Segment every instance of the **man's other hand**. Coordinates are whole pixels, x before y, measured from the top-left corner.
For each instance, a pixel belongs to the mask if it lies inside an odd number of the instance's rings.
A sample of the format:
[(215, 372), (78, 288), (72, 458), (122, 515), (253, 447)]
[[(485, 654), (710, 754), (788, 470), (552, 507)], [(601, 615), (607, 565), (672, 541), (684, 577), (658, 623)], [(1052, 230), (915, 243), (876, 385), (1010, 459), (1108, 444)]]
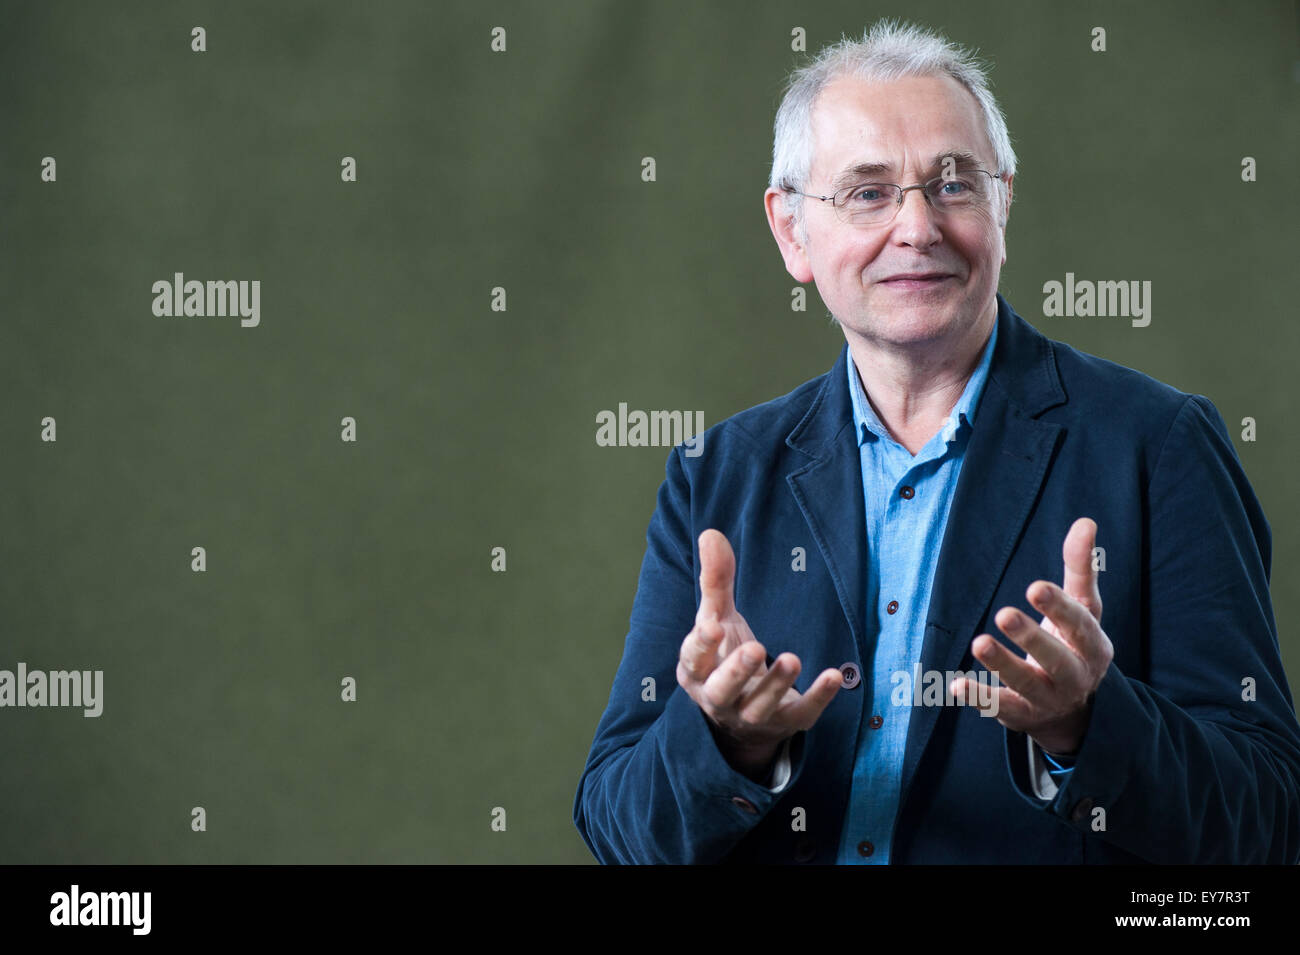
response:
[[(984, 633), (972, 642), (973, 655), (988, 669), (999, 674), (997, 709), (992, 711), (1006, 728), (1030, 735), (1046, 752), (1073, 756), (1080, 749), (1090, 721), (1092, 699), (1113, 659), (1113, 645), (1100, 625), (1102, 609), (1097, 570), (1092, 558), (1098, 525), (1090, 518), (1080, 517), (1072, 525), (1063, 544), (1064, 570), (1063, 587), (1046, 580), (1035, 580), (1027, 589), (1025, 598), (1045, 615), (1037, 624), (1026, 614), (1011, 605), (1000, 609), (994, 619), (999, 628), (1027, 654), (1023, 659)], [(949, 691), (976, 706), (975, 688), (964, 678), (954, 680)]]
[(694, 626), (682, 643), (677, 670), (677, 681), (702, 710), (711, 725), (720, 752), (737, 771), (756, 779), (768, 770), (784, 740), (813, 725), (842, 684), (841, 671), (832, 667), (822, 672), (803, 695), (792, 687), (801, 670), (801, 662), (794, 653), (781, 653), (768, 668), (765, 651), (734, 604), (735, 556), (724, 534), (711, 528), (699, 536), (701, 600)]

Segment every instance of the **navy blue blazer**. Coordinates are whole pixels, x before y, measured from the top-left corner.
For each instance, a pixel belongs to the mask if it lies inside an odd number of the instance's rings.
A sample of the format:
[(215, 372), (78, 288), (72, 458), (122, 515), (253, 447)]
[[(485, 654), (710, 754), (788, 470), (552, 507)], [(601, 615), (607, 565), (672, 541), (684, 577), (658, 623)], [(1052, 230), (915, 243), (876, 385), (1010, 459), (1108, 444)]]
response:
[[(1300, 730), (1282, 665), (1269, 593), (1271, 532), (1223, 421), (1211, 401), (1044, 337), (998, 295), (998, 341), (943, 537), (923, 641), (922, 670), (983, 670), (969, 652), (972, 639), (986, 632), (1023, 656), (991, 620), (1008, 604), (1040, 619), (1023, 595), (1035, 578), (1063, 582), (1063, 540), (1075, 518), (1093, 517), (1104, 556), (1102, 626), (1115, 648), (1073, 770), (1053, 800), (1038, 799), (1030, 785), (1027, 739), (967, 706), (917, 706), (911, 712), (891, 859), (900, 863), (1295, 863), (1300, 860)], [(840, 689), (814, 727), (792, 738), (790, 783), (778, 794), (732, 769), (719, 753), (702, 711), (676, 682), (677, 655), (700, 602), (698, 536), (707, 527), (722, 530), (736, 551), (735, 604), (770, 655), (793, 651), (803, 664), (795, 686), (801, 693), (824, 668), (852, 663), (868, 674), (875, 635), (864, 628), (864, 508), (859, 454), (847, 384), (847, 344), (830, 372), (707, 429), (699, 457), (673, 448), (658, 495), (621, 662), (575, 795), (574, 822), (595, 857), (604, 863), (835, 862), (869, 679)], [(806, 571), (791, 569), (796, 546), (806, 550)]]

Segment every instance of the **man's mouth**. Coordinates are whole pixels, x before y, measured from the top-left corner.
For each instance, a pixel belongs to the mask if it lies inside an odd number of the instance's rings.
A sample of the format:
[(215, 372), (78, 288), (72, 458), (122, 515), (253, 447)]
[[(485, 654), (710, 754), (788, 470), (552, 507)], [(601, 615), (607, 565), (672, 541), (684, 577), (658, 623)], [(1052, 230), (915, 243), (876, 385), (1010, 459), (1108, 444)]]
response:
[(883, 280), (878, 283), (893, 289), (925, 289), (937, 287), (946, 281), (955, 278), (952, 274), (939, 272), (915, 272), (913, 273), (902, 273)]

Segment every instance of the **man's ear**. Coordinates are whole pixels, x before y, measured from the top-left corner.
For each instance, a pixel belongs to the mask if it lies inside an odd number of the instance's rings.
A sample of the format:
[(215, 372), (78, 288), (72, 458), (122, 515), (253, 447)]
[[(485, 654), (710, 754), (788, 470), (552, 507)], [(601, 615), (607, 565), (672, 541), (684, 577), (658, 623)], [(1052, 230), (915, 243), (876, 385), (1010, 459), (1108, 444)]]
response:
[(1002, 234), (1002, 244), (1003, 248), (1002, 259), (1002, 265), (1006, 264), (1006, 245), (1005, 234), (1009, 216), (1012, 200), (1012, 182), (1015, 176), (1011, 175), (1005, 181), (1005, 192), (1000, 209), (1000, 227)]
[(765, 210), (769, 225), (779, 247), (788, 272), (801, 284), (813, 281), (813, 275), (806, 251), (798, 236), (793, 217), (785, 212), (785, 193), (780, 190), (768, 187), (764, 195)]

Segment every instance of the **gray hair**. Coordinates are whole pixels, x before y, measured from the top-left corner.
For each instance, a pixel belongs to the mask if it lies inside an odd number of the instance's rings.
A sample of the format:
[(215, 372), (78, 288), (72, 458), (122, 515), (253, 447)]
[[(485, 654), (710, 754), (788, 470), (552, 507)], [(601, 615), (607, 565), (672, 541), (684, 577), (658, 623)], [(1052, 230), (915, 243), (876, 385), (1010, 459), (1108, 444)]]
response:
[[(984, 116), (986, 129), (999, 169), (1008, 176), (1014, 174), (1017, 165), (1003, 114), (989, 87), (986, 67), (976, 59), (975, 52), (955, 45), (942, 36), (924, 28), (886, 19), (873, 24), (858, 41), (842, 36), (839, 42), (821, 50), (813, 61), (793, 72), (775, 118), (773, 157), (770, 186), (779, 190), (786, 186), (807, 192), (812, 163), (812, 110), (818, 95), (834, 80), (846, 74), (874, 82), (888, 82), (907, 77), (947, 75), (958, 81), (974, 96)], [(787, 192), (783, 194), (786, 213), (793, 216), (800, 243), (808, 244), (801, 195)]]

